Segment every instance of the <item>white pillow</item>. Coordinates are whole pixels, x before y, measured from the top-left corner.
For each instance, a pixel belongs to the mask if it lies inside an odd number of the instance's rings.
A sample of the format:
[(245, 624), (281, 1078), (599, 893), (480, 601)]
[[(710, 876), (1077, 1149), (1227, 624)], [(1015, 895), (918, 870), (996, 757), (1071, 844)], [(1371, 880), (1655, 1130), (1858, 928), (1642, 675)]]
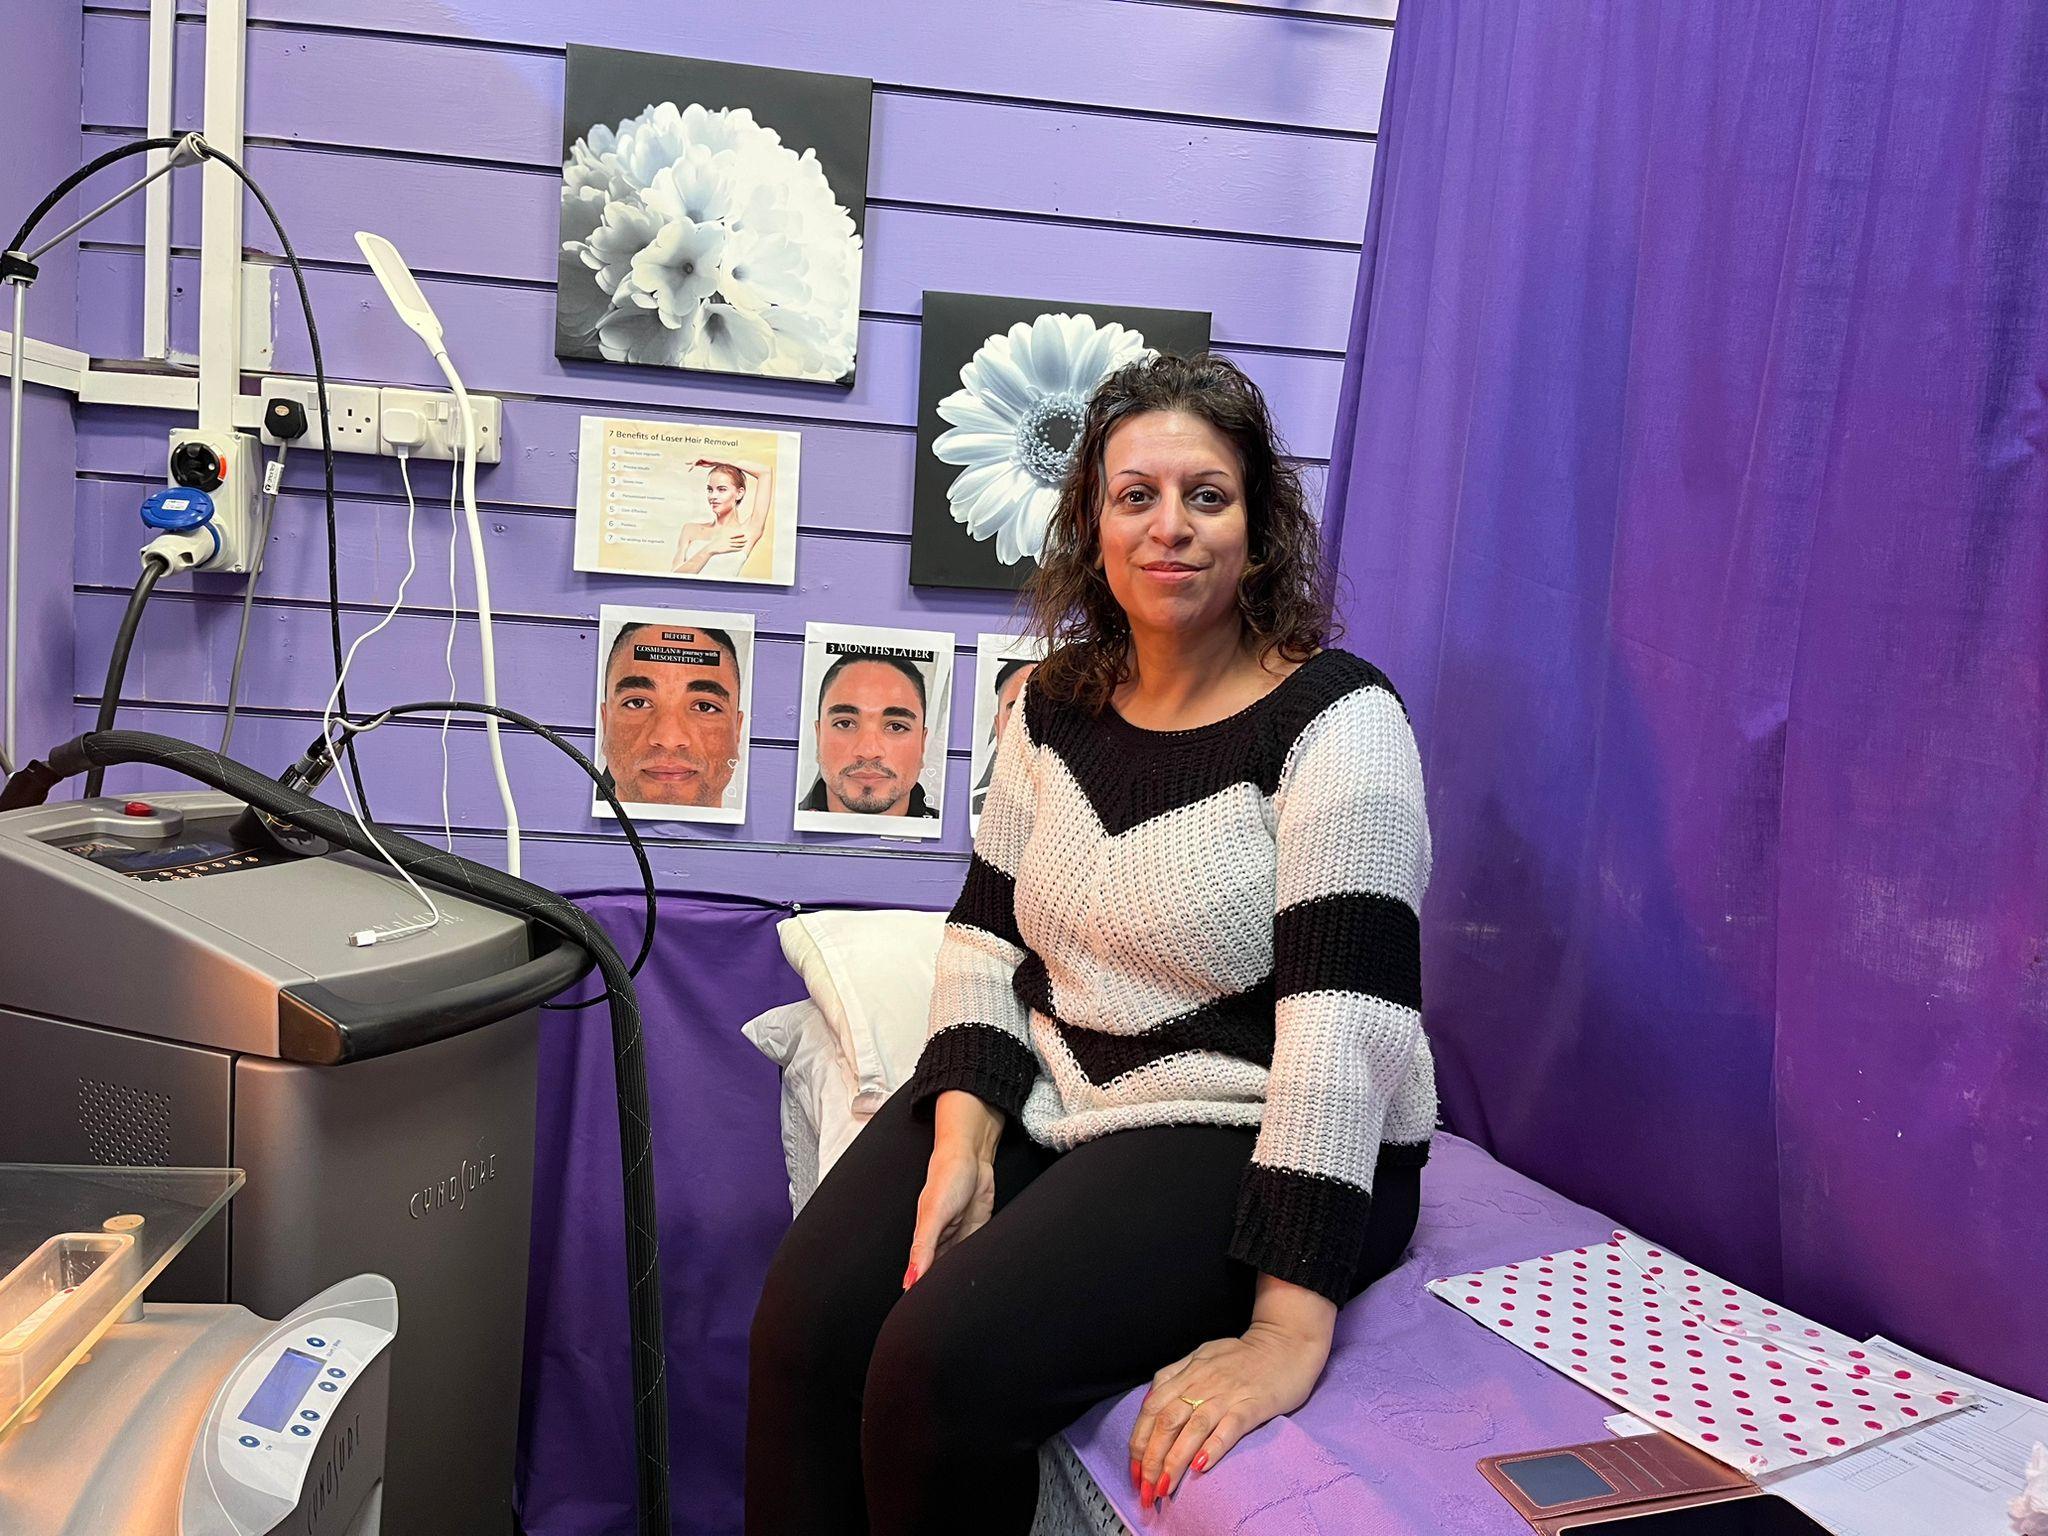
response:
[(776, 925), (785, 958), (802, 977), (812, 999), (831, 1026), (854, 1073), (858, 1098), (870, 1111), (911, 1076), (927, 1035), (936, 961), (946, 917), (944, 913), (908, 910), (803, 912)]
[(855, 1083), (829, 1023), (814, 1003), (807, 999), (763, 1012), (741, 1028), (746, 1037), (781, 1069), (780, 1128), (793, 1215), (799, 1212), (835, 1161), (851, 1143), (873, 1110), (855, 1107)]

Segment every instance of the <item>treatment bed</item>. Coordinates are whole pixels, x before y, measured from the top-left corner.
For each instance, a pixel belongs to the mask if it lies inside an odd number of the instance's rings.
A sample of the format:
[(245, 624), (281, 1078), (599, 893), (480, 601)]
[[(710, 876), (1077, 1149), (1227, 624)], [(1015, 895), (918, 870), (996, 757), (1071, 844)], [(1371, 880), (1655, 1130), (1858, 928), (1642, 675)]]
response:
[[(1503, 1167), (1470, 1142), (1440, 1132), (1424, 1181), (1421, 1223), (1406, 1262), (1341, 1313), (1333, 1358), (1308, 1405), (1252, 1434), (1210, 1472), (1193, 1476), (1164, 1511), (1141, 1512), (1128, 1480), (1127, 1439), (1141, 1391), (1093, 1409), (1047, 1448), (1038, 1536), (1150, 1530), (1194, 1533), (1518, 1536), (1528, 1529), (1474, 1469), (1479, 1456), (1599, 1437), (1608, 1406), (1424, 1292), (1425, 1280), (1608, 1237), (1612, 1223)], [(741, 1456), (748, 1324), (766, 1266), (791, 1216), (774, 1066), (739, 1031), (766, 1008), (806, 998), (805, 982), (785, 963), (775, 926), (791, 909), (741, 898), (671, 895), (663, 901), (660, 939), (640, 979), (655, 1126), (678, 1536), (730, 1536), (741, 1529)], [(605, 1536), (629, 1528), (632, 1479), (623, 1244), (609, 1045), (603, 1021), (589, 1012), (546, 1016), (518, 1507), (527, 1536)], [(637, 891), (580, 897), (631, 952), (641, 921)]]

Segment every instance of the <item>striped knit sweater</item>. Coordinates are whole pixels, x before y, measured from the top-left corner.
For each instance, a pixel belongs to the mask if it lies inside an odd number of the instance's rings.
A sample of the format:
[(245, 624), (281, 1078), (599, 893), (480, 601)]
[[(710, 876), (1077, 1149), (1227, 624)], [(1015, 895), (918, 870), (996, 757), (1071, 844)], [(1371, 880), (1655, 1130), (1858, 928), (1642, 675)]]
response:
[(971, 865), (940, 949), (928, 1039), (909, 1090), (921, 1113), (941, 1091), (964, 1088), (1014, 1118), (1036, 1142), (1063, 1150), (1121, 1128), (1196, 1123), (1260, 1128), (1240, 1195), (1230, 1255), (1257, 1269), (1345, 1301), (1357, 1265), (1377, 1166), (1425, 1161), (1437, 1110), (1432, 1060), (1420, 1026), (1419, 911), (1431, 860), (1418, 752), (1402, 705), (1383, 674), (1348, 652), (1319, 653), (1242, 713), (1192, 731), (1154, 732), (1027, 692), (1000, 749)]

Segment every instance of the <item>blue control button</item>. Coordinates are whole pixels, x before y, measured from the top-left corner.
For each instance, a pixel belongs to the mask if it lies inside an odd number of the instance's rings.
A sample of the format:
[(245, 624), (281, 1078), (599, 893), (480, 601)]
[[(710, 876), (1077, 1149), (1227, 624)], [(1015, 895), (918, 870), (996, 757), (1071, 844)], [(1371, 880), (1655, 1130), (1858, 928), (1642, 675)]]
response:
[(330, 1381), (318, 1383), (321, 1391), (333, 1393), (339, 1390), (335, 1383)]
[(304, 1437), (311, 1435), (312, 1431), (306, 1425), (293, 1425), (291, 1432), (295, 1435)]
[(343, 1369), (330, 1367), (326, 1373), (330, 1378), (340, 1379), (345, 1377), (346, 1373)]
[(300, 1411), (300, 1418), (309, 1421), (317, 1421), (321, 1415), (316, 1410), (308, 1409), (304, 1409)]
[(260, 1442), (256, 1437), (248, 1435), (244, 1435), (239, 1438), (239, 1444), (248, 1448), (260, 1448)]
[(327, 1343), (324, 1339), (317, 1337), (308, 1337), (305, 1342), (309, 1347), (317, 1349), (325, 1348)]

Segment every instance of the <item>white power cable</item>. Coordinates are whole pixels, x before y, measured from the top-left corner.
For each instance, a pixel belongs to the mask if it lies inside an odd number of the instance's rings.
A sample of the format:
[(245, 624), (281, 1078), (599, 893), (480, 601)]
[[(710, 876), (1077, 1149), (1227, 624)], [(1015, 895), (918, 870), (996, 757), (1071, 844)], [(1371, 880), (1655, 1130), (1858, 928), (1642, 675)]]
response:
[[(444, 666), (448, 683), (448, 699), (457, 699), (458, 691), (454, 660), (454, 649), (459, 629), (458, 540), (460, 521), (458, 506), (460, 473), (451, 473), (450, 515), (448, 553), (449, 620), (444, 648)], [(443, 712), (439, 731), (441, 770), (441, 803), (446, 848), (453, 853), (453, 840), (450, 789), (449, 731), (453, 712)]]
[[(400, 320), (420, 337), (451, 386), (463, 420), (462, 492), (474, 569), (485, 704), (497, 706), (493, 620), (490, 602), (487, 562), (475, 500), (477, 432), (473, 405), (445, 347), (444, 329), (404, 259), (388, 239), (367, 231), (357, 231), (354, 237)], [(489, 747), (506, 823), (508, 872), (517, 877), (521, 871), (520, 832), (517, 811), (504, 761), (497, 716), (485, 720)]]
[[(429, 931), (441, 922), (443, 914), (426, 890), (396, 861), (370, 831), (347, 775), (339, 775), (350, 811), (364, 835), (425, 906), (430, 916), (405, 922), (360, 930), (349, 935), (350, 944), (360, 948)], [(351, 644), (322, 712), (322, 737), (332, 742), (334, 712), (347, 675), (360, 648), (392, 622), (401, 609), (408, 585), (418, 566), (415, 538), (416, 506), (409, 476), (407, 452), (399, 451), (398, 462), (408, 504), (407, 533), (408, 566), (390, 607), (380, 620)]]
[[(435, 344), (430, 349), (454, 392), (463, 423), (462, 492), (473, 570), (481, 654), (484, 703), (497, 707), (494, 638), (487, 561), (475, 499), (477, 437), (474, 406), (444, 347)], [(517, 878), (521, 872), (520, 826), (502, 750), (498, 718), (492, 715), (485, 720), (488, 746), (506, 823), (508, 873)]]

